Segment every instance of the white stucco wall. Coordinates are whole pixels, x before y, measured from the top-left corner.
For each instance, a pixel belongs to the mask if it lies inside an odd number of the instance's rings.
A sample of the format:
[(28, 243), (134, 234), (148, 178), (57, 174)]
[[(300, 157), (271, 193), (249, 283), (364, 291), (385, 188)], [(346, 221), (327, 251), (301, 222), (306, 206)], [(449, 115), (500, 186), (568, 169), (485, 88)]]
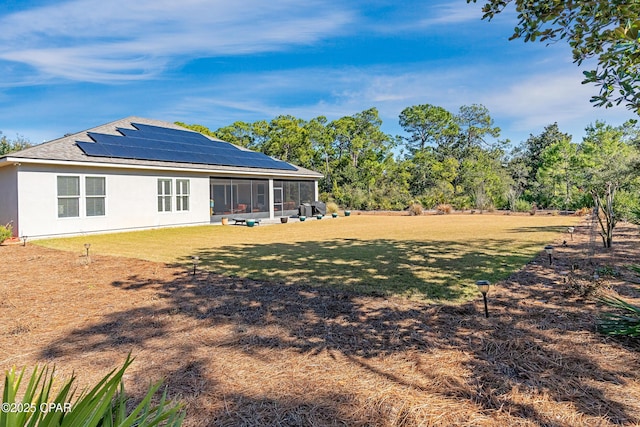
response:
[[(20, 168), (18, 179), (19, 234), (35, 238), (112, 231), (121, 231), (156, 227), (209, 224), (209, 175), (185, 172), (132, 170), (107, 168), (65, 167), (53, 165), (23, 165)], [(80, 216), (73, 218), (59, 218), (57, 207), (57, 179), (60, 175), (79, 176), (81, 185)], [(106, 177), (106, 216), (86, 216), (84, 193), (84, 180), (86, 176)], [(173, 184), (172, 212), (158, 212), (158, 202), (157, 187), (158, 179), (171, 179)], [(175, 195), (176, 189), (175, 179), (190, 179), (189, 211), (176, 211)]]
[(11, 222), (14, 231), (14, 235), (18, 235), (18, 230), (19, 226), (18, 221), (18, 193), (17, 172), (18, 166), (12, 165), (8, 165), (0, 168), (0, 225), (5, 225)]

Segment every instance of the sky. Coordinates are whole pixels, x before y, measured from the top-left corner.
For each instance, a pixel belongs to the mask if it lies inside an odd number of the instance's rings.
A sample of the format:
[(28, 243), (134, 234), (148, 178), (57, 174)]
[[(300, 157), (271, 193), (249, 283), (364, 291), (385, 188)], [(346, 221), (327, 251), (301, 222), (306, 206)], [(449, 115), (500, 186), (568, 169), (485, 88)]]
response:
[(569, 46), (563, 42), (550, 45), (508, 40), (518, 20), (515, 11), (508, 10), (490, 22), (482, 19), (481, 5), (459, 0), (334, 0), (180, 0), (2, 0), (0, 10), (0, 131), (11, 139), (19, 135), (37, 144), (130, 116), (203, 125), (213, 130), (240, 121), (270, 120), (279, 115), (291, 115), (307, 120), (323, 115), (332, 120), (376, 107), (383, 121), (382, 130), (392, 135), (407, 136), (397, 121), (403, 108), (424, 104), (440, 106), (455, 114), (462, 105), (484, 104), (501, 131), (500, 139), (518, 144), (555, 122), (578, 143), (586, 126), (600, 120), (616, 126), (635, 116), (623, 106), (607, 109), (593, 107), (589, 99), (598, 92), (595, 86), (581, 84), (584, 69), (573, 63)]

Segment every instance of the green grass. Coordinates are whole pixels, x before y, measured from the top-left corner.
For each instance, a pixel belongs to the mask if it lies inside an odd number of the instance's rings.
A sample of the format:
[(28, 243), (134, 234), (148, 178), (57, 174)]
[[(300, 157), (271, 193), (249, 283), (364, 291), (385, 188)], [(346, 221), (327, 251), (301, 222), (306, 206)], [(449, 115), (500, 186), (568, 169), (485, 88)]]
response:
[(116, 255), (182, 265), (187, 269), (192, 265), (192, 255), (200, 256), (201, 268), (228, 276), (246, 277), (290, 284), (328, 285), (373, 294), (400, 295), (430, 300), (461, 302), (476, 296), (475, 280), (486, 279), (494, 282), (504, 279), (532, 259), (544, 246), (560, 238), (568, 226), (576, 225), (580, 218), (555, 216), (445, 215), (416, 217), (400, 216), (354, 216), (256, 227), (232, 226), (209, 226), (163, 229), (37, 241), (42, 246), (84, 253), (83, 243), (91, 243), (91, 254)]

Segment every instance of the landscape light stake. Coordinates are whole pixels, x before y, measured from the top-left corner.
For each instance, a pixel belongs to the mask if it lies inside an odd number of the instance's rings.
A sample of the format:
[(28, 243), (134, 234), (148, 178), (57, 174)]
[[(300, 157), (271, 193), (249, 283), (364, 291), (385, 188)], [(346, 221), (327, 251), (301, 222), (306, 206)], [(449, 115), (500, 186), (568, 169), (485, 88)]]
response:
[(572, 242), (573, 240), (574, 227), (568, 227), (567, 231), (569, 232)]
[(91, 262), (89, 255), (89, 250), (91, 246), (91, 244), (90, 243), (86, 243), (85, 242), (84, 247), (86, 251), (85, 265), (87, 265), (88, 266)]
[(26, 246), (26, 243), (28, 236), (24, 235), (21, 237), (22, 239), (23, 246)]
[(550, 266), (553, 262), (553, 254), (554, 248), (552, 245), (548, 245), (544, 248), (549, 257), (549, 260)]
[(489, 316), (488, 311), (487, 294), (490, 286), (490, 282), (487, 280), (480, 280), (476, 282), (478, 289), (481, 293), (482, 293), (484, 302), (485, 316), (487, 319)]
[(193, 271), (192, 275), (195, 275), (196, 273), (197, 266), (199, 261), (199, 256), (194, 256), (192, 257), (193, 263)]

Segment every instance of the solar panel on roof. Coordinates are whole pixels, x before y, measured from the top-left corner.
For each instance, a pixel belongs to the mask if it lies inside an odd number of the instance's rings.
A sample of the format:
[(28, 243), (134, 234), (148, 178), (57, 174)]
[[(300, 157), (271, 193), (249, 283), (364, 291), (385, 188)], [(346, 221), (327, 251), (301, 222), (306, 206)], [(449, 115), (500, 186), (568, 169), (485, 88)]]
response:
[(77, 144), (87, 155), (92, 156), (106, 156), (108, 157), (112, 154), (108, 151), (106, 147), (100, 144), (84, 142), (77, 142)]
[(160, 136), (168, 137), (187, 138), (194, 138), (203, 141), (210, 141), (207, 137), (200, 133), (192, 131), (179, 129), (165, 128), (149, 125), (134, 123), (131, 124), (137, 128), (139, 132), (146, 134)]
[[(213, 143), (218, 150), (230, 150), (236, 152), (244, 152), (242, 150), (230, 143), (221, 141), (212, 141), (203, 135), (192, 132), (185, 132), (185, 136), (154, 133), (147, 133), (144, 131), (137, 131), (129, 129), (117, 129), (125, 136), (132, 138), (145, 139), (156, 143), (159, 141), (175, 144), (187, 144), (209, 148)], [(94, 135), (99, 136), (91, 132), (89, 136)]]
[(225, 141), (214, 141), (201, 134), (190, 131), (133, 123), (137, 130), (120, 128), (118, 130), (122, 136), (88, 132), (89, 137), (96, 142), (75, 142), (87, 156), (123, 158), (127, 159), (148, 160), (255, 168), (286, 170), (298, 170), (293, 165), (273, 158), (262, 153), (243, 150)]

